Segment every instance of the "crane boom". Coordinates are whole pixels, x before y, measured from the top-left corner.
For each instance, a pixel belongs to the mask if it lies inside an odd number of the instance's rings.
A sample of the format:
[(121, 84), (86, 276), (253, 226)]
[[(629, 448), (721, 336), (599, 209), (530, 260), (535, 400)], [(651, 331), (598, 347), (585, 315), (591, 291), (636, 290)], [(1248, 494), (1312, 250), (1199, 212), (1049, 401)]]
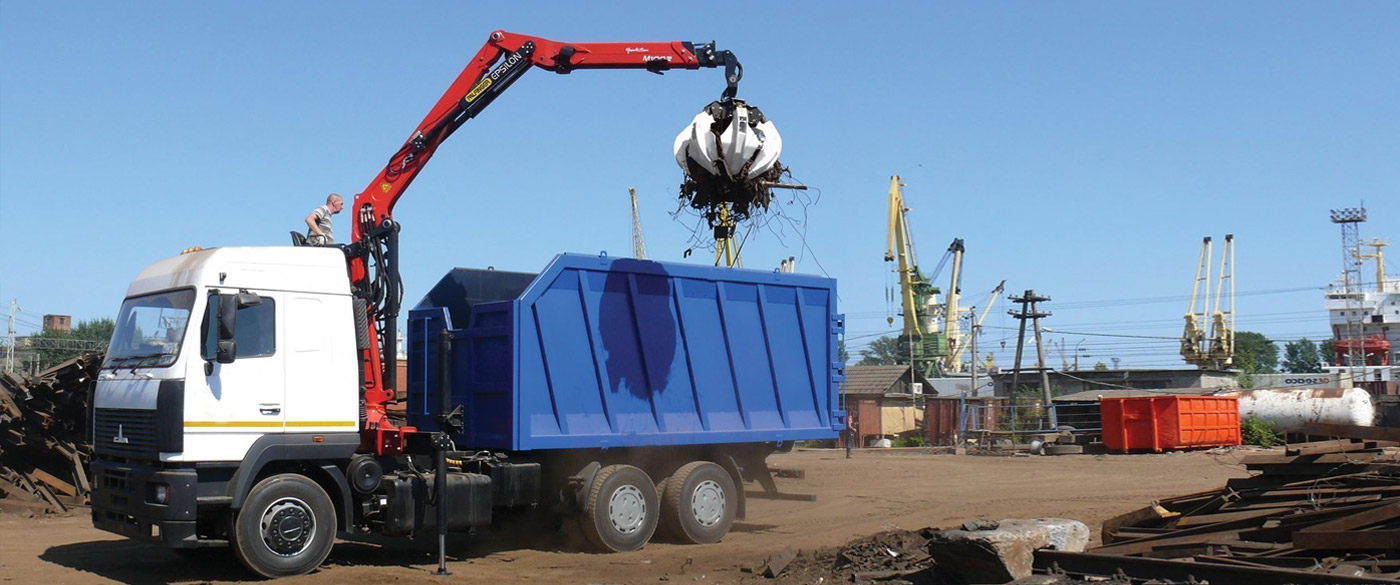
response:
[(1188, 364), (1198, 365), (1205, 361), (1205, 353), (1202, 348), (1202, 344), (1206, 337), (1206, 313), (1209, 307), (1210, 282), (1210, 265), (1212, 257), (1211, 237), (1204, 237), (1202, 243), (1188, 311), (1184, 315), (1185, 322), (1181, 345), (1181, 355)]
[(392, 219), (395, 205), (444, 140), (487, 107), (527, 71), (535, 67), (564, 74), (581, 69), (640, 69), (658, 73), (668, 70), (724, 67), (726, 85), (717, 104), (734, 104), (743, 69), (731, 51), (717, 51), (713, 42), (565, 43), (497, 30), (488, 39), (367, 187), (355, 196), (352, 206), (352, 233), (345, 250), (360, 329), (368, 332), (358, 345), (365, 410), (362, 431), (362, 446), (380, 454), (399, 454), (405, 434), (415, 429), (395, 427), (387, 418), (385, 404), (395, 398), (396, 351), (380, 351), (394, 343), (402, 291), (398, 263), (398, 224)]
[(915, 283), (917, 265), (908, 230), (907, 211), (902, 196), (900, 176), (892, 175), (889, 191), (888, 231), (887, 248), (884, 258), (886, 262), (897, 261), (896, 269), (899, 279), (901, 306), (903, 317), (903, 335), (918, 337), (924, 334), (918, 318), (920, 310), (916, 302)]
[[(1002, 280), (991, 292), (987, 303), (971, 328), (974, 335), (989, 313), (994, 303), (996, 297), (1004, 290), (1005, 280)], [(950, 342), (950, 349), (949, 364), (951, 368), (957, 368), (949, 371), (960, 371), (962, 356), (970, 344), (961, 342), (955, 343)], [(973, 356), (974, 361), (977, 356)]]
[(949, 288), (945, 295), (944, 324), (944, 335), (948, 343), (949, 350), (944, 357), (943, 371), (960, 371), (959, 364), (952, 359), (955, 348), (961, 344), (960, 311), (959, 307), (962, 264), (965, 247), (962, 238), (955, 238), (948, 249), (948, 253), (952, 256), (952, 270), (949, 281)]
[(632, 233), (633, 253), (633, 258), (641, 260), (646, 259), (646, 254), (644, 241), (641, 224), (638, 211), (637, 200), (635, 193), (635, 189), (629, 187), (628, 191), (631, 201)]
[[(1233, 364), (1234, 330), (1234, 291), (1233, 270), (1234, 258), (1233, 235), (1227, 233), (1222, 251), (1220, 269), (1217, 275), (1216, 289), (1211, 321), (1207, 357), (1211, 366), (1217, 369), (1223, 369)], [(1222, 301), (1229, 302), (1222, 311)], [(1227, 289), (1225, 281), (1229, 282)]]
[(1210, 237), (1203, 238), (1190, 304), (1184, 317), (1185, 324), (1181, 342), (1181, 354), (1186, 362), (1204, 369), (1224, 369), (1233, 364), (1234, 332), (1234, 286), (1233, 273), (1234, 257), (1233, 234), (1227, 234), (1222, 249), (1219, 271), (1214, 282), (1214, 296), (1211, 290), (1212, 281), (1211, 270), (1213, 259), (1212, 241)]

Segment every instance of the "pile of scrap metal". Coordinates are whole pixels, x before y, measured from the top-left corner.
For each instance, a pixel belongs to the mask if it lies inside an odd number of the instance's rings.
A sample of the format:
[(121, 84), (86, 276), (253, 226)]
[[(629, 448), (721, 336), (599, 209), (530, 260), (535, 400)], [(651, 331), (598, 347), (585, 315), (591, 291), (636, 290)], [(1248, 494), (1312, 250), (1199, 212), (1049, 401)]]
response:
[(1400, 438), (1400, 428), (1319, 425), (1308, 434), (1348, 438), (1288, 445), (1284, 453), (1248, 455), (1241, 462), (1254, 476), (1229, 480), (1223, 489), (1171, 498), (1104, 523), (1103, 546), (1083, 553), (1036, 551), (1038, 568), (1072, 575), (1123, 576), (1144, 580), (1207, 581), (1214, 583), (1400, 583), (1400, 458), (1393, 447)]
[(71, 359), (27, 379), (8, 373), (0, 375), (0, 511), (29, 514), (62, 513), (87, 504), (90, 488), (87, 466), (91, 451), (87, 428), (89, 398), (103, 357), (100, 352)]

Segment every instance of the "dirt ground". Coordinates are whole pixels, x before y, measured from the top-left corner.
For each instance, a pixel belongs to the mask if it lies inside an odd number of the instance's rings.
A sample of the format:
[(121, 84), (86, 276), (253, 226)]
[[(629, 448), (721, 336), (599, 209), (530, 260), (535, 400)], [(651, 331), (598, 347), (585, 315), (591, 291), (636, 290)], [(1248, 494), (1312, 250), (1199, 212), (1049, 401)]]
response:
[[(449, 540), (449, 578), (437, 577), (435, 539), (374, 539), (338, 542), (326, 564), (316, 573), (280, 581), (287, 584), (350, 583), (503, 583), (648, 584), (668, 582), (723, 583), (763, 580), (741, 570), (761, 563), (767, 556), (787, 546), (808, 550), (841, 545), (850, 539), (896, 528), (949, 527), (968, 520), (1020, 517), (1065, 517), (1086, 522), (1096, 536), (1103, 519), (1141, 507), (1153, 499), (1219, 487), (1228, 478), (1247, 475), (1237, 461), (1249, 451), (1231, 450), (1150, 455), (1078, 455), (1057, 457), (941, 455), (914, 450), (863, 450), (847, 461), (842, 451), (806, 450), (770, 457), (770, 466), (805, 470), (805, 479), (778, 479), (783, 492), (817, 494), (817, 502), (749, 500), (748, 519), (739, 521), (723, 542), (700, 547), (650, 542), (641, 552), (621, 554), (591, 554), (571, 551), (561, 535), (461, 537)], [(71, 583), (235, 583), (256, 581), (229, 557), (193, 560), (155, 546), (136, 543), (92, 528), (87, 516), (37, 519), (0, 514), (0, 582), (51, 585)]]

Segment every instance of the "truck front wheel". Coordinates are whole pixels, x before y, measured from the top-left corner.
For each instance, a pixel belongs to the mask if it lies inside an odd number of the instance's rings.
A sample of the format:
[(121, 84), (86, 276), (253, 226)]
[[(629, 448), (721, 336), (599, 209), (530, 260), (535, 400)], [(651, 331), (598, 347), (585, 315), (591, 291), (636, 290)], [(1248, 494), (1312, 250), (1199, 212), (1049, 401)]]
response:
[(294, 474), (281, 474), (266, 478), (253, 487), (235, 519), (233, 549), (238, 559), (251, 570), (264, 577), (278, 577), (304, 574), (315, 570), (327, 557), (333, 545), (336, 518), (333, 503), (321, 487), (306, 477)]
[(658, 499), (654, 482), (641, 470), (631, 465), (612, 465), (599, 470), (591, 486), (579, 521), (583, 534), (594, 547), (603, 551), (626, 552), (641, 549), (655, 532), (658, 521)]
[(695, 461), (681, 467), (666, 481), (662, 496), (660, 526), (662, 532), (667, 538), (687, 543), (706, 544), (717, 542), (728, 532), (734, 522), (738, 495), (733, 480), (723, 468), (713, 462)]

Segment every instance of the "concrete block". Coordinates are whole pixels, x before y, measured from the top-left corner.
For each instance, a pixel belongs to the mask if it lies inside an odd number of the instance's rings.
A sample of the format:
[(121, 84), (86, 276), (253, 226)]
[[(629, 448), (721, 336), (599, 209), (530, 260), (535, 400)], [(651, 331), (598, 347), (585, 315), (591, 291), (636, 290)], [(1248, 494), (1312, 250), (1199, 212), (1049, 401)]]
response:
[(1031, 576), (1034, 552), (1042, 548), (1080, 553), (1087, 547), (1090, 535), (1087, 525), (1072, 519), (1043, 518), (1039, 519), (1005, 519), (995, 523), (996, 528), (980, 530), (949, 530), (932, 533), (929, 543), (929, 555), (935, 559), (940, 571), (969, 583), (1006, 583)]

